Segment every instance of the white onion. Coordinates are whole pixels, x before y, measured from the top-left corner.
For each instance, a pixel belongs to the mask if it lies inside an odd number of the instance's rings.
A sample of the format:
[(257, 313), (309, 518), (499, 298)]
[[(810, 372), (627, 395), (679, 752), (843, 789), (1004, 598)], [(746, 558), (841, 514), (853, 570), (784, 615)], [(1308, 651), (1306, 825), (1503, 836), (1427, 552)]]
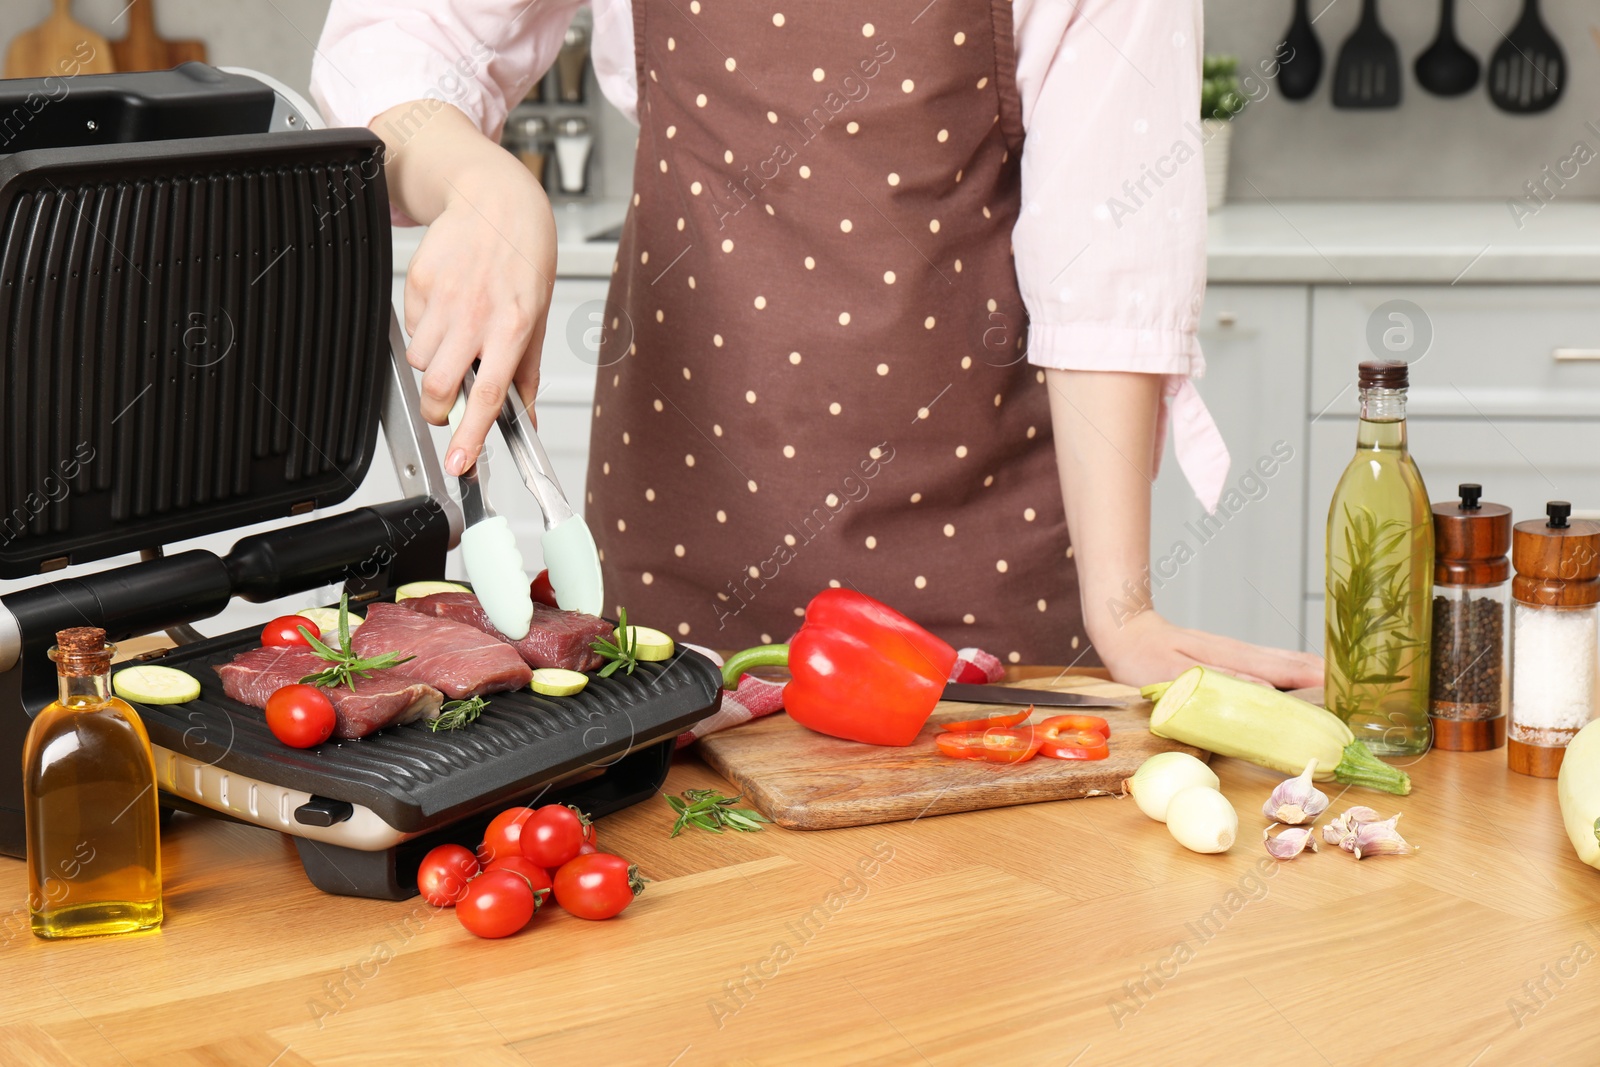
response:
[(1220, 783), (1215, 773), (1202, 761), (1186, 752), (1168, 751), (1156, 754), (1145, 760), (1126, 784), (1142, 812), (1156, 821), (1165, 822), (1168, 805), (1175, 794), (1185, 788), (1198, 785), (1216, 789)]
[(1168, 808), (1166, 823), (1173, 837), (1186, 848), (1199, 853), (1218, 853), (1227, 851), (1236, 840), (1238, 828), (1237, 813), (1227, 798), (1214, 788), (1197, 785), (1183, 789), (1173, 796)]

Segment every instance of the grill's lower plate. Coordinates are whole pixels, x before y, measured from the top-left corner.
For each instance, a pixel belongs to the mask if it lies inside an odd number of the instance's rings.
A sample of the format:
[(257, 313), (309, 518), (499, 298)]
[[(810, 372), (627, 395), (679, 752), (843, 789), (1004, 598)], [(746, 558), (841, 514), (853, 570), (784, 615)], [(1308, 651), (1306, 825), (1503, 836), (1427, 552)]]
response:
[(518, 797), (589, 767), (609, 765), (633, 749), (673, 737), (718, 707), (721, 675), (711, 661), (684, 649), (664, 663), (640, 663), (633, 673), (594, 678), (583, 692), (571, 697), (544, 697), (525, 690), (495, 694), (480, 718), (467, 728), (434, 733), (423, 722), (388, 728), (360, 740), (329, 741), (311, 749), (295, 750), (274, 739), (261, 711), (228, 698), (213, 667), (258, 644), (258, 632), (249, 630), (174, 649), (153, 662), (186, 670), (200, 681), (203, 694), (191, 703), (167, 706), (137, 705), (153, 744), (185, 758), (232, 774), (367, 808), (394, 829), (408, 835), (441, 827), (503, 799)]

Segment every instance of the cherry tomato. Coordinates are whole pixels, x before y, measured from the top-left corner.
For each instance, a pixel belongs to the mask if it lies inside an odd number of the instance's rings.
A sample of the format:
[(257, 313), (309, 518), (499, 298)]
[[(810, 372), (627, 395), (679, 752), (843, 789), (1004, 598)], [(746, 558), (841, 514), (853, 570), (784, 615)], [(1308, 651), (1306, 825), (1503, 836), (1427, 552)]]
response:
[(453, 907), (465, 894), (469, 881), (480, 872), (480, 865), (472, 852), (463, 846), (455, 844), (446, 844), (435, 847), (426, 854), (417, 873), (418, 888), (425, 901), (437, 907)]
[(1039, 729), (1084, 730), (1098, 731), (1106, 738), (1111, 737), (1111, 729), (1107, 720), (1098, 716), (1079, 714), (1062, 714), (1046, 718), (1039, 725)]
[(486, 829), (484, 839), (477, 852), (478, 860), (486, 866), (498, 858), (520, 855), (520, 836), (525, 825), (535, 812), (533, 808), (521, 806), (507, 809), (495, 817)]
[(578, 855), (586, 837), (587, 818), (567, 805), (552, 804), (543, 806), (536, 810), (532, 819), (528, 821), (521, 836), (520, 844), (522, 855), (545, 868), (558, 868)]
[(1031, 706), (1025, 710), (1020, 712), (994, 715), (987, 718), (937, 724), (943, 730), (953, 732), (982, 731), (989, 728), (1007, 728), (1015, 726), (1025, 721), (1035, 709)]
[(514, 934), (528, 924), (536, 909), (534, 893), (523, 876), (510, 870), (487, 870), (470, 881), (465, 894), (456, 907), (456, 912), (463, 926), (478, 937), (499, 938)]
[(540, 571), (531, 583), (530, 593), (533, 601), (552, 607), (560, 608), (549, 576), (548, 569)]
[(552, 876), (545, 868), (536, 864), (520, 854), (504, 856), (495, 859), (484, 869), (489, 870), (508, 870), (521, 875), (527, 879), (536, 896), (542, 892), (547, 893), (552, 889)]
[(299, 615), (288, 615), (272, 619), (263, 629), (260, 637), (263, 647), (295, 647), (312, 648), (311, 643), (297, 628), (304, 626), (312, 635), (320, 635), (319, 627), (311, 620)]
[(277, 689), (268, 699), (265, 710), (266, 722), (275, 737), (285, 744), (297, 748), (308, 748), (324, 742), (332, 733), (338, 721), (332, 704), (327, 696), (314, 686), (305, 684), (293, 684)]
[(1042, 734), (1032, 729), (989, 728), (983, 731), (945, 732), (936, 736), (935, 741), (941, 753), (952, 758), (969, 759), (1008, 764), (1025, 762), (1037, 754), (1043, 741)]
[[(1099, 760), (1109, 757), (1108, 739), (1096, 729), (1076, 729), (1061, 727), (1042, 726), (1037, 729), (1042, 741), (1040, 753), (1049, 758), (1068, 760)], [(1064, 719), (1077, 718), (1076, 716), (1063, 716)]]
[(560, 868), (554, 880), (554, 891), (557, 902), (568, 912), (580, 918), (595, 920), (610, 918), (624, 910), (643, 889), (645, 883), (637, 867), (616, 856), (599, 852), (573, 858)]

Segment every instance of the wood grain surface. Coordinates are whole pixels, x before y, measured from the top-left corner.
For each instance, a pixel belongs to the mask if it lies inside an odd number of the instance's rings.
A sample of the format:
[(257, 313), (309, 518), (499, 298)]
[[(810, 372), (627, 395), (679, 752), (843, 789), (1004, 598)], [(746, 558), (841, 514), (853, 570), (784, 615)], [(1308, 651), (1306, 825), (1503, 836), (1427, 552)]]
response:
[[(617, 920), (591, 924), (551, 910), (506, 941), (482, 942), (421, 901), (385, 902), (324, 896), (307, 884), (289, 841), (263, 829), (181, 816), (163, 839), (169, 921), (157, 934), (47, 945), (17, 926), (26, 888), (22, 863), (0, 857), (0, 1064), (138, 1067), (429, 1067), (449, 1063), (512, 1067), (577, 1063), (650, 1067), (770, 1064), (897, 1067), (1367, 1064), (1473, 1067), (1600, 1063), (1600, 873), (1578, 862), (1562, 830), (1553, 783), (1509, 773), (1503, 752), (1434, 752), (1411, 763), (1412, 796), (1331, 790), (1334, 814), (1357, 802), (1395, 813), (1420, 855), (1358, 860), (1336, 849), (1278, 864), (1261, 851), (1259, 806), (1280, 776), (1229, 758), (1212, 761), (1241, 817), (1240, 841), (1225, 855), (1189, 854), (1126, 798), (1035, 804), (824, 832), (667, 836), (672, 814), (659, 798), (599, 821), (600, 844), (636, 861), (654, 884)], [(673, 767), (667, 788), (730, 787), (691, 754)]]
[(111, 73), (114, 69), (112, 51), (106, 39), (71, 17), (71, 0), (53, 0), (53, 12), (37, 25), (17, 34), (8, 46), (4, 70), (5, 78), (38, 78), (76, 73)]
[(135, 71), (165, 70), (188, 61), (206, 62), (207, 49), (203, 41), (192, 39), (165, 39), (158, 32), (154, 7), (157, 0), (141, 0), (127, 8), (127, 34), (121, 39), (111, 43), (117, 71)]
[[(728, 778), (755, 808), (787, 829), (817, 830), (891, 822), (1002, 806), (1114, 794), (1146, 758), (1159, 751), (1178, 750), (1209, 759), (1209, 753), (1149, 734), (1149, 703), (1113, 708), (1082, 708), (1083, 713), (1105, 717), (1112, 729), (1109, 759), (1083, 762), (1036, 758), (1016, 767), (949, 758), (939, 754), (934, 741), (939, 724), (1024, 709), (947, 701), (940, 703), (914, 744), (904, 748), (865, 745), (815, 733), (781, 713), (701, 740), (698, 751), (714, 770)], [(1097, 678), (1069, 675), (1024, 683), (1029, 687), (1137, 699), (1137, 690)], [(1079, 709), (1046, 707), (1034, 715), (1033, 721)]]

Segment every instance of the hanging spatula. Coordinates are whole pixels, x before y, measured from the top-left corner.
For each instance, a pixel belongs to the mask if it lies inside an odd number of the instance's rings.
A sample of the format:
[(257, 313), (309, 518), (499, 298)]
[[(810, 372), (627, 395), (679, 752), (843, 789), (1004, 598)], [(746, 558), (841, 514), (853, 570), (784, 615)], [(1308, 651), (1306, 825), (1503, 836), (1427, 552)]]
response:
[(1439, 26), (1436, 39), (1414, 62), (1414, 71), (1419, 85), (1427, 91), (1439, 96), (1450, 97), (1465, 94), (1475, 87), (1480, 75), (1480, 64), (1476, 56), (1464, 48), (1455, 35), (1454, 26), (1455, 0), (1442, 0)]
[(1309, 0), (1295, 0), (1294, 16), (1279, 50), (1280, 57), (1277, 78), (1280, 91), (1285, 98), (1292, 100), (1303, 100), (1313, 93), (1320, 79), (1324, 61), (1323, 51), (1313, 27), (1308, 8)]
[(1515, 114), (1534, 114), (1553, 107), (1562, 94), (1566, 78), (1563, 52), (1541, 19), (1538, 10), (1538, 0), (1526, 0), (1521, 17), (1490, 59), (1487, 82), (1491, 103), (1505, 111)]
[(1383, 29), (1378, 19), (1377, 0), (1363, 0), (1362, 16), (1355, 30), (1341, 47), (1334, 74), (1332, 102), (1335, 107), (1349, 109), (1371, 109), (1397, 107), (1400, 101), (1401, 70), (1398, 50), (1394, 41)]

